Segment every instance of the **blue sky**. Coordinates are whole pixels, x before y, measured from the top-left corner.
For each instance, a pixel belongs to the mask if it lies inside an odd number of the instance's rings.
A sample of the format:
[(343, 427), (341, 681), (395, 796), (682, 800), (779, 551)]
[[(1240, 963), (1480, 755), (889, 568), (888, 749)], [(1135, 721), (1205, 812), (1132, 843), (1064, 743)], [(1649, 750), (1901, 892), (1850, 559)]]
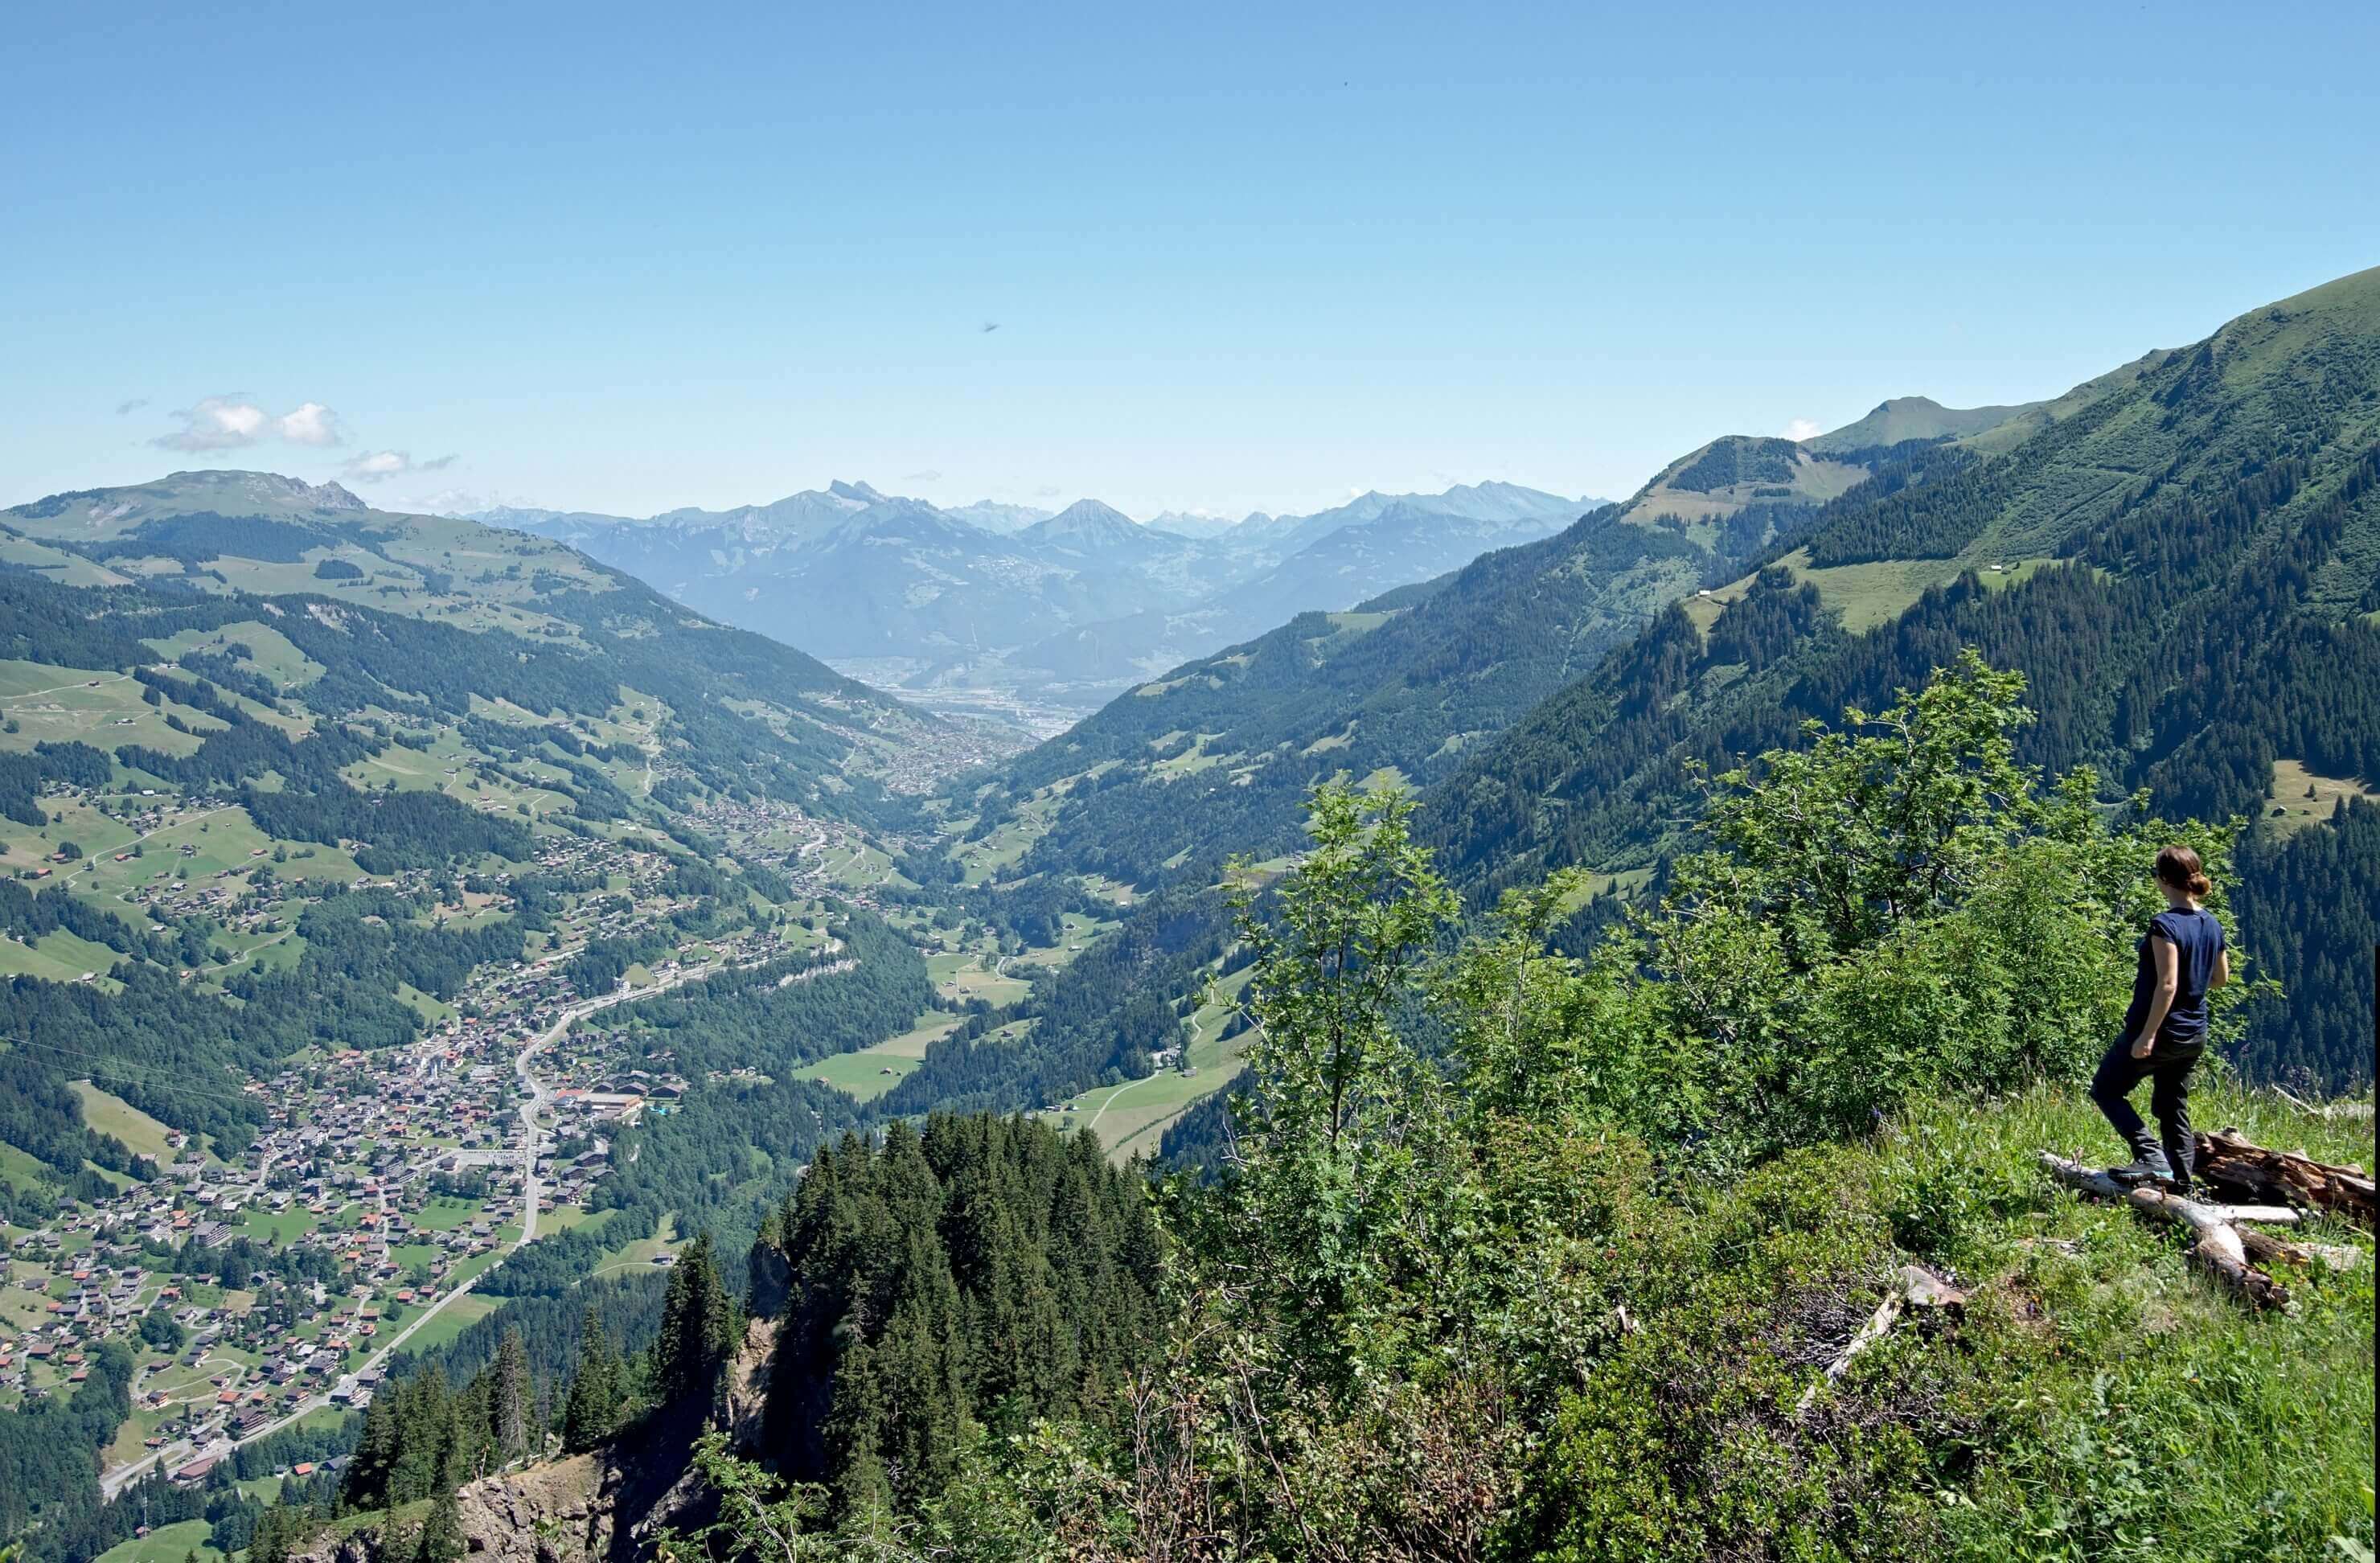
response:
[(0, 503), (203, 465), (341, 475), (382, 504), (457, 493), (628, 513), (763, 500), (843, 476), (943, 501), (1104, 498), (1132, 512), (1313, 508), (1354, 491), (1500, 478), (1571, 493), (1619, 494), (1708, 436), (1844, 423), (1888, 395), (1923, 393), (1957, 405), (2033, 398), (2380, 258), (2380, 6), (2351, 5), (2061, 7), (1100, 6), (41, 6), (13, 19), (0, 183), (11, 220), (0, 253)]

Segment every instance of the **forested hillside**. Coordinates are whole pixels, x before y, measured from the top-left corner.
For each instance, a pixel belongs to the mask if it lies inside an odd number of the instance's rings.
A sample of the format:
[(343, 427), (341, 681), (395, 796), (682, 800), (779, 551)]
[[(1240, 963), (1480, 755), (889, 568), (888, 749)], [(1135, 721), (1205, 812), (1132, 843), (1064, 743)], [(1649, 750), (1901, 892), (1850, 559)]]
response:
[[(2020, 741), (2028, 762), (2094, 765), (2106, 804), (2145, 785), (2159, 808), (2266, 821), (2243, 845), (2242, 939), (2301, 977), (2288, 1002), (2265, 1008), (2239, 1057), (2252, 1072), (2336, 1084), (2369, 1075), (2370, 976), (2356, 914), (2313, 916), (2313, 882), (2371, 906), (2378, 867), (2359, 849), (2325, 851), (2334, 805), (2374, 790), (2373, 689), (2380, 533), (2373, 519), (2374, 285), (2369, 273), (2244, 317), (2195, 347), (2150, 354), (2046, 403), (1964, 413), (1911, 402), (1889, 403), (1852, 430), (1909, 436), (1889, 446), (1722, 440), (1678, 460), (1631, 503), (1344, 615), (1314, 615), (1146, 685), (947, 801), (957, 845), (905, 865), (920, 882), (990, 873), (1003, 884), (1087, 874), (1138, 885), (1210, 886), (1230, 852), (1278, 865), (1296, 850), (1305, 790), (1329, 777), (1422, 789), (1425, 833), (1475, 903), (1565, 864), (1598, 869), (1581, 892), (1604, 898), (1565, 936), (1581, 946), (1611, 919), (1614, 894), (1659, 879), (1694, 795), (1693, 765), (1718, 770), (1852, 703), (1876, 709), (1971, 645), (2030, 675), (2037, 718)], [(1058, 1096), (1091, 1084), (1102, 1061), (1062, 1066), (1037, 1035), (995, 1067)], [(906, 1086), (911, 1107), (944, 1101), (921, 1079)]]
[(941, 1495), (980, 1437), (1023, 1432), (1039, 1418), (1105, 1411), (1119, 1398), (1160, 1330), (1158, 1236), (1134, 1174), (1110, 1168), (1094, 1134), (1063, 1139), (1043, 1124), (979, 1115), (930, 1117), (921, 1133), (895, 1119), (876, 1146), (851, 1136), (820, 1155), (797, 1193), (787, 1199), (755, 1249), (754, 1311), (780, 1319), (761, 1437), (777, 1468), (793, 1480), (821, 1484), (831, 1493), (830, 1520), (859, 1518)]
[[(1855, 706), (1876, 710), (1970, 647), (2026, 673), (2036, 719), (2017, 740), (2023, 759), (2056, 769), (2088, 764), (2106, 800), (2143, 788), (2157, 810), (2205, 818), (2284, 817), (2315, 785), (2335, 796), (2380, 782), (2380, 272), (2365, 273), (2243, 317), (2196, 346), (2159, 356), (2069, 416), (1998, 457), (1945, 444), (1918, 452), (1897, 485), (1874, 484), (1770, 544), (1761, 567), (1706, 599), (1672, 608), (1592, 675), (1548, 700), (1429, 796), (1423, 829), (1460, 879), (1482, 896), (1570, 864), (1613, 869), (1651, 864), (1678, 842), (1699, 774), (1792, 739), (1803, 723)], [(2308, 827), (2338, 835), (2253, 841), (2241, 913), (2246, 943), (2310, 980), (2261, 1018), (2242, 1061), (2335, 1084), (2371, 1077), (2369, 926), (2355, 909), (2380, 903), (2380, 866), (2364, 830), (2345, 818)]]

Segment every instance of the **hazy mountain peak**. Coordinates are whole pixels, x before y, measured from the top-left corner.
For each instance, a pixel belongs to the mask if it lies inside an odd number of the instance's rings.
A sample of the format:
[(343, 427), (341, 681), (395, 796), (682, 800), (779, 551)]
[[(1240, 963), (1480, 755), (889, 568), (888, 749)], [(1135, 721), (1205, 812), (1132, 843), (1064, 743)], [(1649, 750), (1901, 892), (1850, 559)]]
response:
[(887, 497), (864, 481), (851, 482), (836, 479), (830, 482), (827, 492), (837, 497), (869, 504), (885, 503)]
[(946, 508), (942, 512), (949, 518), (997, 535), (1013, 534), (1049, 518), (1053, 513), (1042, 507), (985, 500)]
[(1056, 515), (1027, 528), (1025, 535), (1044, 539), (1075, 539), (1094, 541), (1139, 538), (1144, 530), (1123, 513), (1095, 499), (1083, 499)]

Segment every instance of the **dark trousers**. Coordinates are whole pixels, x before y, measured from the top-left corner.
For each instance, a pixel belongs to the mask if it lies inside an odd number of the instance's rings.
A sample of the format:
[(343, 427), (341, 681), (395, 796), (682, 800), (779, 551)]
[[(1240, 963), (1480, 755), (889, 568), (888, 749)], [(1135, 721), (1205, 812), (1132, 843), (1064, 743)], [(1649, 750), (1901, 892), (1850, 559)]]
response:
[(2127, 1097), (2144, 1078), (2153, 1081), (2150, 1109), (2162, 1131), (2163, 1147), (2180, 1184), (2188, 1186), (2193, 1170), (2193, 1139), (2188, 1113), (2188, 1080), (2201, 1055), (2201, 1049), (2168, 1053), (2161, 1047), (2144, 1060), (2132, 1058), (2128, 1039), (2119, 1036), (2101, 1060), (2091, 1087), (2091, 1097), (2120, 1137), (2139, 1155), (2157, 1144), (2141, 1116), (2131, 1106)]

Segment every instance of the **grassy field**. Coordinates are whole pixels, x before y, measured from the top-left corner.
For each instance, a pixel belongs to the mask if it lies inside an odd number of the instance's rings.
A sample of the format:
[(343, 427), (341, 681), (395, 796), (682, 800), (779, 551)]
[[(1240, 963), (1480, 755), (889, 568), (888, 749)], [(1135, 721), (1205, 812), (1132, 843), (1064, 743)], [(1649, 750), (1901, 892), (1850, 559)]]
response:
[[(36, 865), (55, 867), (50, 885), (74, 890), (138, 928), (148, 919), (122, 898), (139, 890), (240, 872), (271, 860), (274, 847), (282, 846), (285, 861), (273, 865), (282, 878), (354, 878), (360, 873), (350, 854), (336, 848), (305, 843), (277, 843), (258, 830), (244, 809), (232, 805), (195, 809), (170, 816), (145, 835), (87, 803), (50, 804), (54, 818), (38, 830), (13, 824), (0, 828), (0, 870)], [(47, 864), (48, 855), (69, 840), (84, 850), (84, 858), (62, 867)]]
[(1115, 1086), (1099, 1086), (1040, 1116), (1065, 1128), (1087, 1129), (1098, 1134), (1110, 1158), (1119, 1165), (1135, 1154), (1155, 1155), (1164, 1130), (1195, 1105), (1231, 1082), (1252, 1033), (1245, 1032), (1225, 1041), (1220, 1034), (1234, 1008), (1230, 1001), (1251, 974), (1245, 970), (1224, 981), (1211, 997), (1224, 1001), (1207, 1003), (1193, 1016), (1188, 1052), (1195, 1074), (1185, 1075), (1176, 1069), (1161, 1069), (1146, 1078)]
[(170, 1523), (152, 1531), (146, 1537), (128, 1541), (102, 1554), (98, 1563), (184, 1563), (184, 1559), (194, 1553), (203, 1563), (216, 1563), (225, 1556), (208, 1544), (211, 1523), (204, 1519)]
[(449, 1303), (407, 1339), (405, 1351), (425, 1354), (450, 1344), (468, 1326), (495, 1312), (503, 1305), (501, 1300), (482, 1297), (475, 1293), (466, 1293)]
[(53, 982), (76, 982), (85, 973), (105, 974), (123, 957), (111, 948), (86, 939), (60, 929), (44, 936), (30, 946), (10, 938), (0, 939), (0, 976), (24, 975)]
[[(442, 729), (437, 739), (424, 750), (395, 745), (344, 769), (341, 774), (353, 784), (372, 791), (392, 783), (400, 791), (438, 791), (473, 807), (490, 804), (516, 818), (517, 806), (525, 803), (535, 816), (570, 807), (573, 799), (558, 788), (522, 785), (496, 773), (480, 754), (466, 745), (451, 729)], [(544, 781), (564, 775), (558, 769), (532, 759), (513, 764), (510, 769)]]
[(85, 1123), (97, 1133), (114, 1136), (134, 1152), (157, 1157), (162, 1163), (175, 1155), (167, 1141), (169, 1127), (84, 1079), (68, 1084), (81, 1101)]
[(125, 584), (124, 576), (78, 554), (69, 553), (24, 537), (0, 537), (0, 563), (37, 572), (41, 577), (67, 586), (90, 587)]
[(608, 1251), (590, 1273), (590, 1277), (654, 1267), (653, 1261), (661, 1255), (675, 1254), (691, 1237), (680, 1237), (673, 1215), (664, 1217), (653, 1235), (637, 1238)]
[(429, 1243), (409, 1242), (393, 1245), (389, 1252), (390, 1260), (396, 1265), (401, 1272), (411, 1272), (417, 1266), (425, 1267), (433, 1266), (441, 1253), (440, 1249)]
[(318, 1222), (302, 1206), (295, 1206), (280, 1213), (253, 1207), (243, 1213), (245, 1230), (254, 1239), (285, 1246), (316, 1229)]
[(2298, 760), (2276, 760), (2264, 814), (2268, 827), (2284, 833), (2327, 821), (2341, 799), (2373, 799), (2380, 796), (2357, 780), (2326, 778), (2311, 772)]
[(980, 952), (947, 951), (927, 956), (929, 974), (941, 996), (957, 1003), (979, 996), (996, 1007), (1014, 1001), (1029, 992), (1029, 983), (993, 970), (993, 959)]
[[(1778, 562), (1801, 580), (1816, 586), (1827, 607), (1840, 612), (1845, 629), (1857, 634), (1891, 622), (1917, 601), (1927, 588), (1955, 580), (1963, 570), (1974, 569), (1988, 588), (2001, 588), (2020, 583), (2053, 561), (2038, 558), (2012, 560), (1973, 558), (1897, 560), (1812, 568), (1806, 550), (1796, 550)], [(1740, 600), (1749, 590), (1753, 577), (1747, 576), (1687, 600), (1684, 611), (1706, 636), (1729, 604)]]
[(191, 629), (145, 642), (170, 661), (192, 651), (221, 654), (233, 645), (244, 646), (248, 652), (242, 665), (273, 681), (276, 686), (301, 685), (317, 680), (324, 672), (278, 630), (259, 621), (245, 621), (209, 630)]
[(957, 1027), (959, 1017), (929, 1011), (909, 1030), (868, 1048), (820, 1061), (799, 1072), (797, 1077), (817, 1080), (844, 1090), (864, 1102), (882, 1094), (917, 1068), (929, 1044)]
[(797, 1077), (818, 1081), (846, 1092), (861, 1101), (868, 1101), (889, 1090), (918, 1066), (916, 1060), (894, 1058), (866, 1049), (830, 1058), (805, 1068)]
[[(30, 751), (37, 743), (80, 740), (107, 752), (126, 743), (137, 743), (179, 755), (197, 749), (202, 733), (223, 730), (224, 721), (171, 701), (154, 708), (145, 703), (146, 687), (122, 672), (67, 668), (49, 664), (10, 660), (0, 661), (0, 716), (17, 723), (18, 732), (0, 734), (0, 747)], [(170, 712), (195, 731), (176, 732), (164, 720)]]
[(413, 1226), (425, 1230), (444, 1231), (465, 1224), (480, 1216), (484, 1206), (483, 1202), (445, 1196), (436, 1196), (426, 1202), (421, 1210), (412, 1213), (408, 1218)]

